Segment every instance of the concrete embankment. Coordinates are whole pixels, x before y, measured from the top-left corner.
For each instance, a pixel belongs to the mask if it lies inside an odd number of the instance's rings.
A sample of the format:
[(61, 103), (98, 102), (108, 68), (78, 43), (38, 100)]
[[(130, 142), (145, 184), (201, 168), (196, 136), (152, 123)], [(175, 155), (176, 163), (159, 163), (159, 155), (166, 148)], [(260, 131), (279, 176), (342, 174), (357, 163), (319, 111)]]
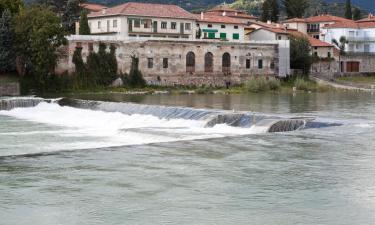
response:
[(335, 81), (328, 80), (317, 77), (311, 77), (311, 79), (315, 81), (319, 84), (330, 86), (337, 89), (347, 90), (356, 91), (375, 92), (375, 87), (373, 86), (364, 87), (360, 86), (346, 84), (342, 84)]

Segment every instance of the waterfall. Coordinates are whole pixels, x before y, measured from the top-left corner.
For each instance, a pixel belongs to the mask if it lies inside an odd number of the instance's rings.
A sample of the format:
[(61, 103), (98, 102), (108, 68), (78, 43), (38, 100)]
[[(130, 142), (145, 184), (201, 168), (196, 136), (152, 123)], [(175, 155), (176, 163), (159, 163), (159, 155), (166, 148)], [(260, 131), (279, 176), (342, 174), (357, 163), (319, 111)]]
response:
[(42, 98), (26, 97), (18, 97), (16, 98), (7, 98), (1, 99), (0, 97), (0, 110), (10, 110), (16, 108), (20, 108), (33, 107), (37, 105), (42, 102), (46, 101), (48, 101)]
[(275, 116), (265, 115), (246, 112), (235, 112), (223, 110), (201, 109), (196, 109), (192, 108), (154, 105), (147, 105), (131, 103), (93, 101), (65, 98), (54, 100), (48, 100), (40, 98), (14, 98), (0, 99), (0, 110), (10, 110), (16, 108), (34, 107), (42, 102), (57, 104), (61, 106), (66, 106), (97, 111), (110, 112), (118, 112), (127, 115), (150, 115), (166, 120), (178, 119), (200, 121), (204, 122), (206, 128), (213, 127), (219, 124), (225, 124), (234, 127), (247, 128), (259, 132), (268, 132), (272, 133), (293, 131), (301, 129), (329, 127), (330, 126), (338, 126), (341, 124), (314, 122), (315, 118), (308, 117), (286, 118)]

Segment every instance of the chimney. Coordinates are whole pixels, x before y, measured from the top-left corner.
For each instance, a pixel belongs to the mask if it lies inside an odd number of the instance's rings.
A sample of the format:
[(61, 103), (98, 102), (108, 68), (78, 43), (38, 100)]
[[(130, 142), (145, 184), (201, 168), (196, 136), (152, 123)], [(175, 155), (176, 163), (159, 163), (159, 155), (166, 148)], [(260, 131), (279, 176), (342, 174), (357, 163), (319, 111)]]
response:
[(235, 16), (239, 15), (238, 14), (237, 10), (235, 13)]
[(106, 12), (107, 8), (103, 8), (102, 11), (102, 13), (103, 15), (107, 13)]
[(222, 16), (226, 16), (226, 11), (223, 11)]
[(278, 22), (276, 25), (277, 28), (280, 28), (280, 24)]
[(267, 24), (272, 24), (271, 20), (267, 20)]
[(205, 19), (204, 18), (204, 12), (201, 12), (201, 20)]

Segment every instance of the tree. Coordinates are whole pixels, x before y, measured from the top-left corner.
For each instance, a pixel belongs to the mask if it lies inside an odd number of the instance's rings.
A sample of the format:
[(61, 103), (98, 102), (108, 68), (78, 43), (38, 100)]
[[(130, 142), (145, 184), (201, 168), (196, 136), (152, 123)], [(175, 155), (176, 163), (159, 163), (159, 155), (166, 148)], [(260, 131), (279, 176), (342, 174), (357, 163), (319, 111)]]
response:
[(302, 18), (304, 15), (307, 8), (309, 7), (308, 0), (283, 0), (284, 5), (287, 15), (288, 18)]
[(312, 62), (312, 58), (310, 53), (311, 49), (311, 45), (306, 37), (291, 37), (290, 40), (290, 49), (291, 67), (294, 69), (298, 69), (303, 70), (304, 75), (309, 73)]
[(354, 7), (353, 12), (353, 20), (355, 20), (356, 21), (361, 19), (362, 17), (360, 9), (358, 7)]
[(134, 55), (130, 58), (132, 58), (132, 62), (130, 71), (129, 76), (129, 82), (130, 86), (135, 87), (143, 87), (146, 85), (146, 81), (145, 81), (141, 72), (138, 67), (139, 67), (139, 59), (135, 56)]
[(54, 72), (58, 56), (57, 55), (57, 48), (66, 43), (65, 34), (64, 30), (61, 26), (61, 20), (55, 13), (48, 8), (42, 8), (38, 6), (34, 6), (23, 10), (16, 16), (15, 21), (16, 48), (18, 57), (19, 56), (22, 61), (31, 67), (29, 75), (34, 79), (39, 88), (44, 88), (47, 80)]
[(13, 71), (15, 68), (15, 54), (13, 46), (14, 42), (14, 34), (12, 29), (11, 18), (11, 14), (10, 10), (6, 9), (8, 10), (3, 11), (2, 15), (0, 19), (0, 74)]
[(332, 43), (338, 47), (340, 51), (339, 56), (339, 61), (340, 67), (339, 65), (340, 71), (341, 72), (342, 72), (341, 63), (341, 56), (346, 55), (346, 50), (345, 52), (346, 46), (348, 43), (348, 41), (345, 36), (341, 36), (338, 42), (336, 39), (332, 39)]
[(350, 19), (352, 19), (353, 18), (352, 13), (351, 0), (346, 0), (345, 7), (345, 18)]
[(79, 16), (81, 9), (79, 0), (68, 0), (66, 8), (64, 13), (62, 17), (62, 20), (64, 28), (71, 34), (74, 34), (75, 32), (75, 23), (79, 20)]
[(261, 21), (266, 22), (269, 20), (273, 22), (277, 22), (278, 21), (279, 11), (279, 6), (277, 0), (266, 0), (263, 2), (262, 9)]
[(11, 13), (12, 14), (17, 14), (23, 6), (23, 1), (21, 0), (0, 0), (0, 15), (2, 15), (3, 11), (5, 11), (7, 8)]
[(82, 35), (90, 35), (91, 31), (90, 33), (90, 28), (88, 22), (87, 14), (86, 10), (82, 10), (80, 18), (79, 27), (79, 34)]

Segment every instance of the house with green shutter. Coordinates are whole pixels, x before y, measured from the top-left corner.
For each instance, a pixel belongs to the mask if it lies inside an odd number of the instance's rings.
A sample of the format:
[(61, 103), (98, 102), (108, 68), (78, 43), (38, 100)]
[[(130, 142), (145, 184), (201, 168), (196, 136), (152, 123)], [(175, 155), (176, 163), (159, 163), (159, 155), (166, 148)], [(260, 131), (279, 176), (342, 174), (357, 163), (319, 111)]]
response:
[(221, 15), (216, 15), (202, 12), (200, 15), (197, 15), (196, 29), (199, 30), (198, 34), (196, 38), (199, 39), (212, 40), (231, 41), (240, 42), (244, 40), (244, 30), (245, 24), (239, 19)]

